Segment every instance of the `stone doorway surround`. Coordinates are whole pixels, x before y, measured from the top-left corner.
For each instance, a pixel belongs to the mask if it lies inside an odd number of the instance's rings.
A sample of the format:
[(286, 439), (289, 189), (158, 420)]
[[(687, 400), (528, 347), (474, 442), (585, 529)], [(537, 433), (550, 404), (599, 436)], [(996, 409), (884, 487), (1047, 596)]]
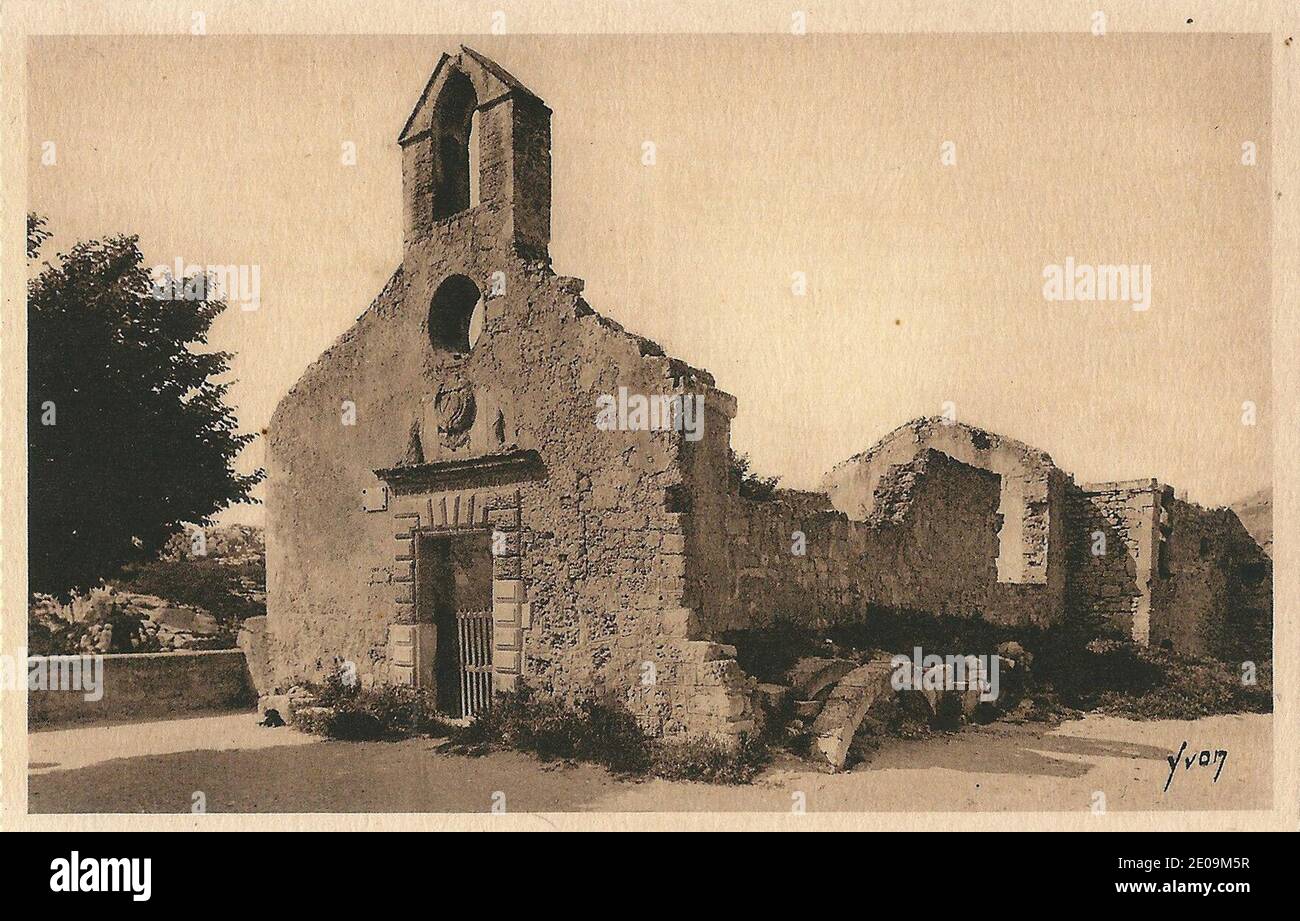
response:
[[(388, 632), (388, 682), (413, 687), (434, 688), (437, 645), (436, 625), (419, 622), (416, 606), (416, 537), (488, 532), (492, 539), (492, 691), (516, 690), (522, 676), (525, 636), (531, 625), (531, 614), (522, 575), (521, 496), (517, 486), (501, 484), (501, 480), (532, 479), (541, 465), (534, 451), (516, 451), (483, 458), (406, 466), (375, 471), (387, 488), (387, 504), (394, 523), (393, 607)], [(475, 478), (493, 484), (473, 487)]]

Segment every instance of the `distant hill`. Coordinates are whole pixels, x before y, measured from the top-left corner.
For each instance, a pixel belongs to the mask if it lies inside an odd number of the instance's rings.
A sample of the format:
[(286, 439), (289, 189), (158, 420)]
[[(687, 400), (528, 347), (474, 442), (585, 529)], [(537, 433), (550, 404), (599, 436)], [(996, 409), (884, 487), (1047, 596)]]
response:
[(1238, 516), (1247, 530), (1268, 555), (1272, 558), (1273, 547), (1272, 486), (1263, 488), (1232, 504), (1231, 508)]

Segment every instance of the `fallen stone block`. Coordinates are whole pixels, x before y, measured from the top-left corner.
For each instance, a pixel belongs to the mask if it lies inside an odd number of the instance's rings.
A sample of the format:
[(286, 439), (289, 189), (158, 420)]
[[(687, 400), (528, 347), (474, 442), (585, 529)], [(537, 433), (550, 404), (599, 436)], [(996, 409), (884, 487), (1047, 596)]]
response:
[(244, 652), (250, 676), (255, 690), (260, 695), (270, 691), (271, 671), (269, 659), (267, 620), (264, 616), (251, 617), (244, 620), (237, 635), (237, 645)]
[(998, 656), (1003, 659), (1002, 668), (1022, 668), (1027, 670), (1032, 666), (1033, 656), (1019, 643), (1015, 641), (1008, 641), (998, 645), (997, 652)]
[(813, 748), (823, 756), (835, 771), (844, 768), (853, 738), (871, 706), (878, 700), (895, 693), (891, 681), (893, 667), (888, 659), (876, 659), (853, 670), (836, 684), (813, 725)]
[(972, 687), (965, 690), (953, 692), (959, 697), (963, 719), (969, 721), (981, 703), (981, 692), (979, 688)]
[(933, 713), (939, 713), (941, 704), (945, 696), (950, 692), (945, 689), (955, 686), (955, 671), (952, 665), (942, 664), (930, 667), (924, 670), (920, 687), (915, 690), (922, 694), (927, 701)]
[(857, 663), (846, 659), (802, 658), (795, 663), (787, 673), (786, 678), (795, 700), (811, 700), (827, 687), (838, 681), (858, 667)]

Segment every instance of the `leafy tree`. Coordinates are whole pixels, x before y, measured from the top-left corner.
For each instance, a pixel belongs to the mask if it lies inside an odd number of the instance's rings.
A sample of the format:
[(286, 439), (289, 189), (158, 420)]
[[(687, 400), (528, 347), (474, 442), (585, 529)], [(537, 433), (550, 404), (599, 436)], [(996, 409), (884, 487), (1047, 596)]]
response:
[[(225, 403), (230, 353), (203, 350), (212, 321), (227, 307), (223, 300), (206, 298), (206, 279), (166, 279), (167, 290), (195, 293), (193, 299), (162, 297), (144, 264), (136, 236), (117, 236), (106, 240), (79, 243), (28, 282), (29, 590), (63, 597), (120, 572), (124, 564), (152, 557), (183, 523), (205, 523), (219, 510), (245, 500), (264, 472), (241, 475), (232, 468), (236, 455), (255, 436), (239, 433), (233, 411)], [(28, 215), (28, 254), (35, 259), (46, 236), (41, 218)]]
[(737, 454), (733, 451), (729, 456), (729, 477), (731, 488), (743, 498), (759, 501), (769, 501), (774, 497), (780, 477), (762, 477), (751, 472), (749, 457), (745, 454)]
[(43, 243), (52, 235), (45, 229), (46, 219), (42, 216), (32, 213), (28, 213), (27, 220), (26, 252), (29, 259), (34, 259)]

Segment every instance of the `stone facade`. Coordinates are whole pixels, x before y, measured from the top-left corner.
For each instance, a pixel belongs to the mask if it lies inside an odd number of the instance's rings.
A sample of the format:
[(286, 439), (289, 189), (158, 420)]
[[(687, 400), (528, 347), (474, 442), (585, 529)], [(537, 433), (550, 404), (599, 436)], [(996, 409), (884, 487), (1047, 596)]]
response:
[(1246, 530), (1236, 513), (1227, 508), (1207, 509), (1183, 500), (1169, 498), (1162, 505), (1167, 520), (1153, 592), (1148, 643), (1170, 645), (1175, 649), (1233, 661), (1271, 658), (1273, 617), (1273, 561)]
[[(697, 732), (734, 736), (753, 729), (747, 681), (723, 648), (703, 640), (688, 601), (689, 496), (705, 493), (724, 462), (675, 430), (603, 431), (595, 425), (597, 396), (618, 393), (702, 397), (708, 426), (726, 429), (735, 401), (714, 387), (712, 376), (666, 356), (658, 346), (597, 315), (582, 297), (582, 281), (555, 275), (549, 264), (549, 108), (497, 66), (466, 49), (442, 59), (403, 133), (406, 235), (402, 265), (352, 328), (311, 366), (278, 407), (268, 431), (268, 613), (277, 687), (320, 677), (343, 661), (354, 664), (363, 682), (431, 683), (454, 633), (438, 629), (433, 601), (420, 597), (420, 545), (478, 533), (491, 554), (491, 667), (496, 691), (524, 681), (562, 697), (607, 693), (624, 699), (654, 732)], [(466, 186), (446, 172), (465, 168), (469, 118), (478, 119), (480, 201), (469, 203)], [(481, 310), (481, 331), (471, 348), (467, 333)]]
[[(825, 494), (781, 492), (770, 503), (742, 499), (731, 482), (730, 425), (738, 406), (711, 378), (593, 311), (579, 279), (555, 275), (550, 266), (550, 109), (496, 64), (464, 48), (442, 57), (401, 135), (405, 229), (403, 259), (373, 303), (280, 402), (268, 429), (268, 686), (280, 690), (350, 662), (362, 681), (430, 687), (456, 711), (456, 662), (480, 668), (494, 692), (527, 685), (569, 699), (594, 695), (624, 701), (652, 733), (736, 738), (755, 729), (754, 684), (717, 638), (723, 631), (790, 617), (815, 625), (866, 615), (872, 604), (1043, 626), (1059, 623), (1073, 608), (1107, 613), (1140, 640), (1218, 636), (1222, 630), (1194, 627), (1201, 605), (1226, 612), (1237, 576), (1218, 576), (1246, 557), (1236, 542), (1190, 562), (1178, 522), (1221, 533), (1228, 519), (1077, 486), (1038, 449), (968, 426), (927, 418), (902, 427), (828, 474)], [(618, 393), (700, 402), (703, 427), (597, 424), (599, 400)], [(1188, 566), (1186, 579), (1172, 586), (1140, 579), (1161, 522), (1157, 509), (1173, 509), (1172, 564)], [(1113, 559), (1078, 563), (1079, 536), (1097, 527), (1114, 530)], [(473, 201), (468, 143), (478, 136), (478, 201)]]
[(1068, 590), (1082, 615), (1093, 617), (1115, 634), (1145, 643), (1149, 642), (1151, 621), (1151, 597), (1158, 570), (1155, 564), (1163, 541), (1162, 510), (1165, 491), (1154, 479), (1083, 486), (1071, 491), (1070, 509), (1075, 522)]

